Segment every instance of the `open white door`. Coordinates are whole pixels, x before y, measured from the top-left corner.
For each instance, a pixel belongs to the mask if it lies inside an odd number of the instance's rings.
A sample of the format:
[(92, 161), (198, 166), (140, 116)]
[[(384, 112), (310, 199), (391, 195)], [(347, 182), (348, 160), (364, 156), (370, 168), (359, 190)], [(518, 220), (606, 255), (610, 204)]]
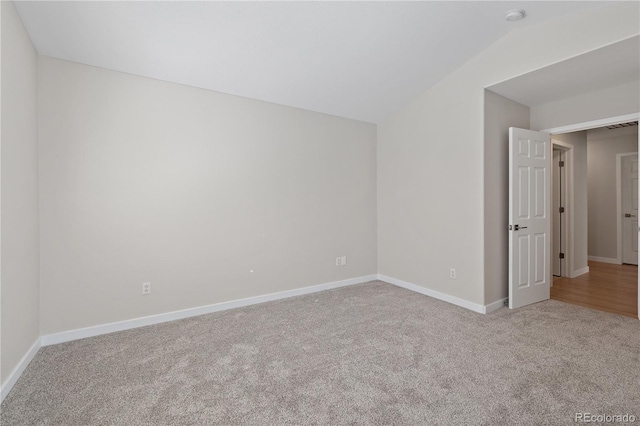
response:
[(510, 140), (509, 185), (509, 308), (512, 309), (549, 299), (551, 278), (551, 202), (550, 187), (551, 153), (550, 134), (511, 127), (509, 131)]

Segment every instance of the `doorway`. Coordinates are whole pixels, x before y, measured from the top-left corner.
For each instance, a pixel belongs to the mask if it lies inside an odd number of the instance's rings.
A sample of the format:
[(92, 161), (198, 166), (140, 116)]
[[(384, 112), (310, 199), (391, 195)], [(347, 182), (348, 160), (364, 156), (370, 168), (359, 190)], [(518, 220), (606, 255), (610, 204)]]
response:
[[(553, 279), (550, 295), (552, 299), (627, 316), (638, 318), (638, 148), (639, 141), (637, 120), (612, 126), (584, 127), (578, 132), (569, 132), (552, 135), (553, 147), (552, 189), (553, 219), (552, 233), (553, 249), (552, 257)], [(587, 194), (587, 203), (578, 199), (578, 194), (568, 197), (567, 159), (569, 150), (562, 150), (556, 145), (559, 139), (570, 142), (578, 151), (584, 150), (585, 158), (578, 158), (571, 173), (575, 177), (570, 186), (574, 192)], [(575, 238), (567, 238), (565, 232), (569, 228), (563, 221), (569, 218), (583, 224), (576, 229)], [(561, 262), (568, 257), (577, 261), (576, 269), (564, 267)], [(567, 198), (575, 198), (575, 208), (566, 209)], [(587, 235), (588, 239), (580, 238), (580, 234)], [(573, 243), (572, 248), (568, 248), (571, 239)], [(587, 173), (579, 177), (577, 172)], [(585, 262), (586, 270), (580, 266)]]

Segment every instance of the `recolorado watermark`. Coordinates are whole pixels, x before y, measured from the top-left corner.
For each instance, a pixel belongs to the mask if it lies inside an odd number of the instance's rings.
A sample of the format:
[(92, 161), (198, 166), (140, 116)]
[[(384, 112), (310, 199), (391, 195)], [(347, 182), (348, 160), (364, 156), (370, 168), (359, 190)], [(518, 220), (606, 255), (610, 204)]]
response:
[(638, 420), (636, 415), (628, 414), (604, 414), (582, 413), (575, 413), (574, 420), (575, 423), (634, 423)]

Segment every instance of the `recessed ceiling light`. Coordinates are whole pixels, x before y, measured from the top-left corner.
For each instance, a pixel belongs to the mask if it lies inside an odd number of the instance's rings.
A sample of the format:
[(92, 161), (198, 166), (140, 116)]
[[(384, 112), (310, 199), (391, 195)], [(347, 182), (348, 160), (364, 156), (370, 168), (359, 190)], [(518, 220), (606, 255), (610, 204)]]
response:
[(511, 9), (506, 12), (505, 16), (505, 20), (510, 21), (515, 21), (523, 19), (526, 15), (525, 11), (521, 9)]

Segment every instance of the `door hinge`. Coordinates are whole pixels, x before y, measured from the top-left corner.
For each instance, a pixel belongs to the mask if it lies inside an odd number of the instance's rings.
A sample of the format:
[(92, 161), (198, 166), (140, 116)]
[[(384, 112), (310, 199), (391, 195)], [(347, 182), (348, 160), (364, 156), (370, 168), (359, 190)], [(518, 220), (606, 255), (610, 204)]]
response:
[(560, 259), (564, 259), (565, 258), (565, 254), (563, 253), (559, 253), (559, 257)]
[(559, 161), (559, 167), (561, 168), (565, 166), (565, 162), (563, 161)]
[(565, 208), (563, 207), (559, 207), (559, 213), (563, 213), (565, 212)]

